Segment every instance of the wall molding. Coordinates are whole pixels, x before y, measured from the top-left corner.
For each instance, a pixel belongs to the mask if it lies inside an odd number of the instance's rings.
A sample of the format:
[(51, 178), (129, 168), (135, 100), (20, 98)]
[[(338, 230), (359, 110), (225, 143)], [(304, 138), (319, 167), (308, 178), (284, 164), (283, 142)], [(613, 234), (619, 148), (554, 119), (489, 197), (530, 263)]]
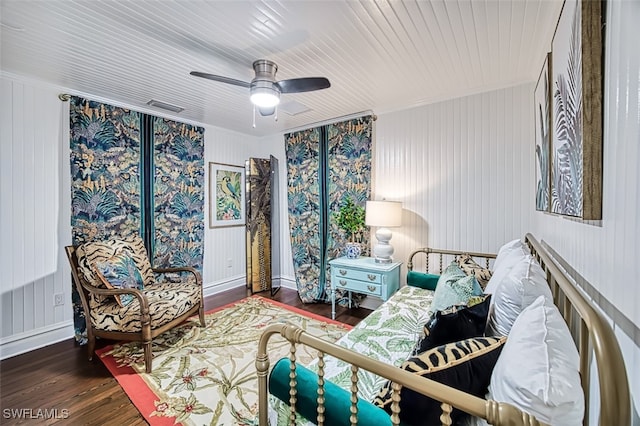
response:
[(246, 286), (246, 280), (245, 275), (236, 275), (238, 276), (230, 277), (226, 278), (226, 279), (208, 283), (203, 283), (203, 295), (205, 298), (234, 288), (242, 286)]
[(2, 360), (41, 348), (68, 339), (73, 338), (74, 332), (73, 321), (69, 320), (48, 326), (32, 330), (28, 332), (16, 334), (2, 339), (0, 339), (0, 360)]

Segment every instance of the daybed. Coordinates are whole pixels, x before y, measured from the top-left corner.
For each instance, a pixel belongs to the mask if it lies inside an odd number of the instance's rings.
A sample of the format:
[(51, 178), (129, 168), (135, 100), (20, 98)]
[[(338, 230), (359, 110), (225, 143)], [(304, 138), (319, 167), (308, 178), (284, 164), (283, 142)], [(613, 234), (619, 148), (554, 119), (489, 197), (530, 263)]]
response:
[[(260, 340), (256, 361), (259, 383), (259, 424), (326, 424), (331, 426), (345, 424), (429, 424), (558, 425), (587, 424), (593, 409), (600, 425), (630, 425), (630, 399), (628, 382), (619, 345), (607, 320), (595, 309), (537, 240), (527, 233), (524, 242), (514, 241), (502, 246), (495, 260), (490, 254), (472, 253), (471, 260), (478, 256), (487, 258), (485, 268), (475, 264), (475, 269), (465, 268), (470, 278), (457, 278), (471, 285), (474, 293), (479, 280), (487, 283), (482, 296), (471, 296), (468, 303), (448, 310), (435, 307), (449, 302), (442, 289), (461, 283), (447, 280), (459, 263), (447, 266), (446, 254), (459, 261), (462, 253), (445, 250), (419, 249), (426, 254), (439, 256), (440, 276), (428, 275), (416, 280), (426, 288), (437, 282), (436, 291), (406, 285), (335, 344), (314, 337), (291, 325), (275, 324), (268, 327)], [(436, 329), (434, 318), (445, 324), (454, 317), (458, 320), (471, 312), (481, 312), (480, 306), (487, 309), (486, 331), (473, 337), (443, 344), (434, 340), (440, 333), (428, 334)], [(267, 354), (268, 339), (277, 332), (291, 342), (291, 354), (272, 366)], [(318, 359), (306, 367), (296, 363), (296, 344), (304, 344), (318, 349)], [(597, 377), (590, 377), (593, 356), (597, 366)], [(493, 274), (487, 282), (487, 269), (493, 267)], [(413, 253), (408, 266), (413, 269)]]

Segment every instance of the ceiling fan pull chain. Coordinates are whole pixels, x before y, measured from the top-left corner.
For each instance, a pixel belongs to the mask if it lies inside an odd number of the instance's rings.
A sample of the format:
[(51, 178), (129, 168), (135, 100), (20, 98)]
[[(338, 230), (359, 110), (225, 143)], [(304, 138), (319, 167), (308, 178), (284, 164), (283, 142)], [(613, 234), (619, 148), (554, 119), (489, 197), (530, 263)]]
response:
[(256, 108), (254, 104), (253, 106), (253, 128), (257, 127), (256, 126), (255, 119), (256, 121)]
[(276, 105), (275, 108), (275, 118), (274, 116), (276, 123), (278, 120), (278, 105)]

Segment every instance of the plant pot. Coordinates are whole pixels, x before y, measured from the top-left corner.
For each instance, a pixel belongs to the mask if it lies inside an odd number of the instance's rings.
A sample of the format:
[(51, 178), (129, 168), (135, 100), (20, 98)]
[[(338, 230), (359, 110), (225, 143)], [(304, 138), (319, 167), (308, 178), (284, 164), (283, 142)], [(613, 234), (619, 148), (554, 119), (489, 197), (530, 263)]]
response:
[(353, 259), (357, 259), (360, 255), (362, 251), (362, 249), (360, 243), (354, 242), (348, 242), (345, 246), (345, 256), (348, 258)]

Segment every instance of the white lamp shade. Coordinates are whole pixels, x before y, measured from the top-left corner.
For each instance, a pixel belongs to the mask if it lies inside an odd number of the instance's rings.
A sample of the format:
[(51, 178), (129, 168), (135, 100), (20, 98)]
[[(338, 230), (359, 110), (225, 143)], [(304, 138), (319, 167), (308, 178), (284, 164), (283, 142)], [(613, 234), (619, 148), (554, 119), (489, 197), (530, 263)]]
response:
[(367, 201), (365, 209), (365, 222), (367, 226), (392, 227), (396, 227), (401, 226), (402, 218), (402, 203), (393, 201)]

